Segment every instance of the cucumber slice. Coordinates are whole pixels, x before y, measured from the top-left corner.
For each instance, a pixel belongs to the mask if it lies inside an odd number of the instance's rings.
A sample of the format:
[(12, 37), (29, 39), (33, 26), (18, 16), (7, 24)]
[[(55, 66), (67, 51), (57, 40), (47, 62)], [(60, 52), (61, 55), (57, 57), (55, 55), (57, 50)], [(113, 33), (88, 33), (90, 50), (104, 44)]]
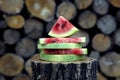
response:
[(69, 54), (66, 54), (62, 55), (64, 54), (56, 55), (48, 54), (40, 53), (40, 58), (41, 60), (50, 61), (59, 61), (57, 62), (62, 61), (67, 61), (67, 62), (71, 61), (69, 62), (73, 61), (80, 60), (84, 59), (84, 55), (77, 55), (71, 54), (67, 55)]
[(82, 48), (82, 44), (74, 43), (52, 43), (50, 44), (45, 44), (41, 45), (43, 44), (38, 44), (38, 49), (65, 49), (78, 48)]

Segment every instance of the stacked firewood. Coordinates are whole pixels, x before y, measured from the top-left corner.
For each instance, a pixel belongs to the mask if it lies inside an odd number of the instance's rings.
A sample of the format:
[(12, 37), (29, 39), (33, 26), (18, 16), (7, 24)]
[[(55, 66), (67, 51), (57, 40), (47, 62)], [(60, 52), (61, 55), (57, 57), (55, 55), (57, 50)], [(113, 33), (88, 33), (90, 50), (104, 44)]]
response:
[(61, 15), (68, 19), (74, 25), (78, 28), (79, 28), (79, 32), (77, 33), (73, 36), (71, 37), (83, 37), (83, 36), (87, 37), (87, 42), (83, 43), (83, 47), (87, 47), (89, 52), (88, 56), (96, 58), (98, 61), (98, 71), (97, 76), (98, 80), (120, 80), (120, 0), (0, 0), (0, 80), (31, 80), (32, 73), (31, 70), (31, 60), (35, 59), (39, 59), (39, 50), (38, 52), (37, 47), (38, 39), (41, 37), (50, 37), (46, 34), (48, 33), (58, 17)]

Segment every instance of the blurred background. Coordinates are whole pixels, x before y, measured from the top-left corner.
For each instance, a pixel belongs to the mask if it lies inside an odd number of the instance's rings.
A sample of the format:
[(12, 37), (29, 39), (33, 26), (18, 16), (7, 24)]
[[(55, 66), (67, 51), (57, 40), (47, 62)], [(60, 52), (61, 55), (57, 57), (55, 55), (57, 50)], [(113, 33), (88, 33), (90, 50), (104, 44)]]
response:
[(0, 0), (0, 80), (31, 80), (31, 75), (32, 75), (31, 71), (30, 62), (33, 59), (39, 59), (39, 52), (37, 49), (37, 43), (39, 38), (42, 37), (50, 37), (46, 34), (48, 33), (58, 17), (61, 15), (68, 19), (71, 23), (77, 27), (80, 31), (74, 35), (72, 35), (76, 37), (80, 37), (84, 36), (87, 37), (87, 42), (83, 43), (83, 47), (87, 47), (89, 52), (87, 56), (89, 56), (97, 59), (98, 61), (98, 72), (97, 74), (98, 80), (120, 80), (120, 0)]

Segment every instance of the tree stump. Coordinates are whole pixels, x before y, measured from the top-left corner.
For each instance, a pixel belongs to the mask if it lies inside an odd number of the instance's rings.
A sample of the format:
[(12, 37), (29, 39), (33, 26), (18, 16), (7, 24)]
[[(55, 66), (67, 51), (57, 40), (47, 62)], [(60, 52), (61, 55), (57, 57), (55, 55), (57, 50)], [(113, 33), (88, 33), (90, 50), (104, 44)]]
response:
[(69, 62), (52, 62), (40, 60), (33, 60), (31, 64), (32, 69), (33, 73), (32, 78), (34, 80), (97, 80), (96, 74), (97, 70), (97, 63), (95, 59), (89, 58), (86, 57), (84, 60)]

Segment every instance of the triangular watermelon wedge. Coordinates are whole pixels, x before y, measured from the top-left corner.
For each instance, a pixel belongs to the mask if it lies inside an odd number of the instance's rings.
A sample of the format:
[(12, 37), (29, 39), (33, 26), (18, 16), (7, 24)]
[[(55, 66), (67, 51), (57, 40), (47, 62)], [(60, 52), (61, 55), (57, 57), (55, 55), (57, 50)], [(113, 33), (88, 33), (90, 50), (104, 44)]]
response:
[(61, 15), (53, 26), (49, 33), (48, 34), (49, 36), (54, 37), (61, 38), (70, 36), (79, 31), (79, 29), (78, 29), (74, 26), (66, 19), (62, 16)]

